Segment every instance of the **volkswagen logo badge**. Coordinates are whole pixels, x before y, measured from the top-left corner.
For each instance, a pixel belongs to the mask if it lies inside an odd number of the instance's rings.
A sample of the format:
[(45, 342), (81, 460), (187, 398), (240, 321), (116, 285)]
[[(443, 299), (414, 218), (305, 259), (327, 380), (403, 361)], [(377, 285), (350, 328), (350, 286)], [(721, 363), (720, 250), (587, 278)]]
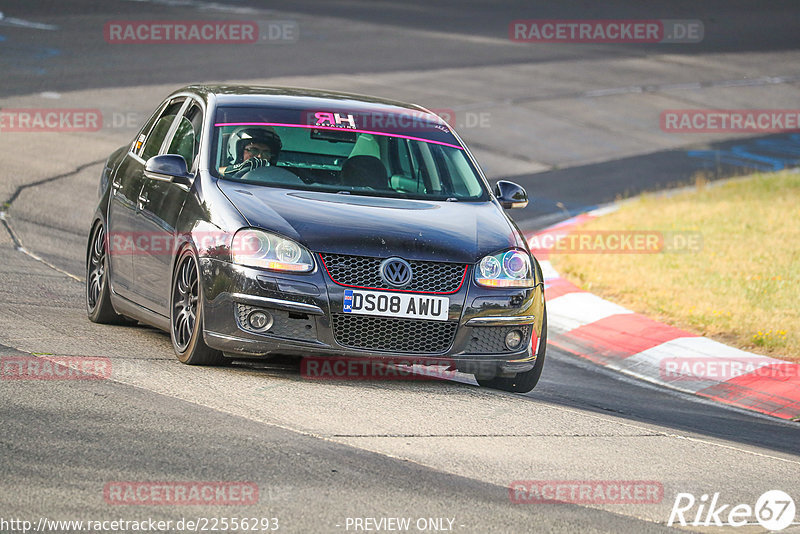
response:
[(407, 286), (412, 281), (412, 270), (410, 264), (401, 258), (393, 257), (383, 261), (380, 266), (380, 275), (382, 280), (389, 285), (397, 287)]

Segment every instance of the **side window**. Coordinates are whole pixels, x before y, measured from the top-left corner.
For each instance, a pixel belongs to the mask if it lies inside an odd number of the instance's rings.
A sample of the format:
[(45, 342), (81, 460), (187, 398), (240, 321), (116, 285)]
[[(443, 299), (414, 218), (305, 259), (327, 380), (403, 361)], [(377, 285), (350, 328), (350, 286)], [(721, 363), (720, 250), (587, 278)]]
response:
[(167, 153), (180, 155), (185, 159), (188, 169), (192, 169), (194, 161), (198, 151), (203, 118), (202, 111), (199, 105), (193, 104), (181, 118), (175, 133), (168, 148)]
[(395, 140), (396, 149), (392, 172), (409, 178), (412, 176), (410, 164), (410, 157), (407, 146), (407, 142), (404, 140)]
[(443, 168), (442, 172), (447, 178), (447, 182), (449, 187), (452, 192), (459, 196), (474, 196), (473, 192), (469, 191), (461, 177), (459, 170), (451, 159), (450, 153), (439, 148), (437, 151), (438, 152), (437, 161)]
[(389, 153), (391, 168), (391, 174), (390, 183), (392, 188), (399, 192), (414, 192), (418, 193), (424, 190), (419, 174), (414, 172), (412, 165), (414, 163), (409, 149), (407, 140), (391, 138), (390, 143)]
[(176, 116), (183, 104), (184, 100), (183, 97), (170, 103), (165, 109), (147, 136), (142, 148), (140, 156), (145, 161), (157, 154)]
[(148, 120), (146, 124), (141, 128), (130, 149), (130, 151), (138, 155), (141, 153), (141, 149), (147, 136), (147, 133), (151, 131), (155, 122), (161, 115), (161, 108), (159, 108)]

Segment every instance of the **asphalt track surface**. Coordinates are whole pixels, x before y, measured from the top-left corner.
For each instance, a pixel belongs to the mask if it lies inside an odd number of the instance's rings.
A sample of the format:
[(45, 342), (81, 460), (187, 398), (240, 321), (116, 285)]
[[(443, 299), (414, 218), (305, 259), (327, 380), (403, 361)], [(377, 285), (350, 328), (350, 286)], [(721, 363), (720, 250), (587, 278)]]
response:
[[(780, 489), (800, 499), (798, 426), (713, 404), (621, 376), (550, 347), (541, 385), (525, 396), (478, 389), (466, 375), (455, 381), (368, 382), (308, 381), (293, 366), (245, 364), (219, 369), (192, 369), (175, 361), (167, 336), (147, 328), (98, 326), (87, 322), (83, 308), (82, 257), (102, 159), (129, 138), (166, 93), (182, 84), (207, 80), (253, 80), (368, 92), (454, 110), (464, 123), (484, 112), (490, 124), (458, 128), (493, 178), (510, 177), (528, 187), (534, 202), (513, 216), (530, 230), (619, 197), (693, 182), (698, 173), (713, 179), (745, 173), (767, 163), (775, 168), (796, 164), (791, 135), (673, 137), (657, 130), (657, 109), (689, 107), (796, 108), (800, 37), (792, 23), (800, 10), (793, 2), (605, 3), (601, 7), (582, 3), (376, 2), (161, 2), (3, 2), (0, 29), (1, 107), (98, 107), (108, 119), (100, 133), (0, 133), (0, 201), (14, 235), (0, 234), (0, 357), (28, 353), (110, 357), (113, 367), (110, 381), (0, 381), (0, 519), (124, 519), (243, 516), (277, 517), (286, 532), (343, 532), (348, 517), (451, 517), (458, 532), (643, 532), (664, 530), (676, 493), (720, 493), (725, 503), (753, 503), (765, 490)], [(523, 45), (507, 43), (508, 21), (525, 18), (702, 19), (707, 37), (698, 45)], [(106, 21), (124, 19), (236, 19), (295, 20), (302, 31), (296, 43), (276, 45), (106, 45), (101, 34)], [(111, 481), (226, 481), (255, 481), (261, 494), (257, 506), (113, 506), (103, 500), (103, 486)], [(656, 504), (511, 504), (507, 486), (514, 480), (653, 480), (664, 484), (664, 501)], [(696, 151), (716, 153), (716, 161), (697, 156)], [(752, 157), (725, 159), (729, 152)], [(755, 525), (730, 531), (760, 531)]]

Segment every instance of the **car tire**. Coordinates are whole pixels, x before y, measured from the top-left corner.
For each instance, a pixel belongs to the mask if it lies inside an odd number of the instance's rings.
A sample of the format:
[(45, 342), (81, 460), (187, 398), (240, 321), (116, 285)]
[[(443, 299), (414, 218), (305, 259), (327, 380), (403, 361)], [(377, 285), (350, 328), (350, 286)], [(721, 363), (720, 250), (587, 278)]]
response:
[(207, 346), (203, 337), (203, 324), (202, 285), (200, 281), (198, 261), (192, 249), (187, 247), (178, 256), (171, 286), (170, 303), (170, 336), (178, 360), (185, 364), (192, 365), (219, 365), (226, 364), (227, 360), (222, 353)]
[(518, 393), (525, 393), (529, 392), (535, 388), (540, 378), (544, 364), (547, 341), (547, 314), (545, 307), (543, 318), (539, 346), (536, 361), (534, 366), (531, 370), (517, 374), (513, 377), (496, 377), (489, 379), (475, 378), (480, 386), (506, 391)]
[(86, 266), (85, 297), (88, 318), (93, 322), (101, 324), (110, 324), (125, 325), (136, 324), (132, 320), (117, 313), (111, 302), (108, 278), (107, 243), (105, 236), (105, 228), (102, 222), (98, 222), (93, 228), (87, 245)]

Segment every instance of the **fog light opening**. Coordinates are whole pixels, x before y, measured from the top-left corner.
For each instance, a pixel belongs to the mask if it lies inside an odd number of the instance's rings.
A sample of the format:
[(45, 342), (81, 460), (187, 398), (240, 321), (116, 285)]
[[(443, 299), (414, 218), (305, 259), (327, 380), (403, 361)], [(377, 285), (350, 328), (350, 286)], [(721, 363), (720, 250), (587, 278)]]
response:
[(523, 334), (521, 330), (517, 329), (513, 329), (508, 332), (505, 337), (505, 346), (510, 350), (516, 350), (521, 346), (523, 338)]
[(255, 310), (248, 315), (247, 320), (250, 327), (257, 332), (264, 332), (270, 329), (273, 324), (273, 319), (272, 315), (265, 311)]

